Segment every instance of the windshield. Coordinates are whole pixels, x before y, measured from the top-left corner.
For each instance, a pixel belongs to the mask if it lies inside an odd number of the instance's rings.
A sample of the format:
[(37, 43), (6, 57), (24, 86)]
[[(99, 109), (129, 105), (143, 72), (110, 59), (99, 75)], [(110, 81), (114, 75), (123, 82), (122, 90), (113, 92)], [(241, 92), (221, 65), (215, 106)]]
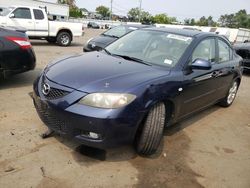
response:
[(111, 36), (119, 38), (124, 35), (131, 30), (127, 30), (125, 26), (117, 26), (113, 28), (112, 28), (109, 30), (103, 33), (105, 35)]
[(0, 11), (0, 15), (3, 16), (5, 16), (9, 14), (14, 8), (12, 7), (8, 7), (10, 8), (0, 8), (0, 10), (3, 10), (1, 11)]
[(127, 56), (139, 59), (143, 61), (151, 64), (169, 67), (174, 67), (177, 63), (191, 42), (193, 37), (186, 37), (186, 36), (159, 31), (142, 30), (138, 30), (128, 34), (106, 47), (106, 51), (113, 55)]

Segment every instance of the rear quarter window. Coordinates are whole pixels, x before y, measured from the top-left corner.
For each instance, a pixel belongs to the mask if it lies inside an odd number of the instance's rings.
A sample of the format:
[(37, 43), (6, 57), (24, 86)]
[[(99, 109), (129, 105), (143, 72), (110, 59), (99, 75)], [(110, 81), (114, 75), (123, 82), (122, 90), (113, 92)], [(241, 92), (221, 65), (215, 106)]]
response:
[(232, 52), (233, 54), (232, 50), (229, 45), (225, 42), (219, 39), (218, 41), (219, 57), (219, 63), (231, 60), (232, 58)]
[(37, 9), (34, 9), (33, 12), (34, 12), (34, 16), (36, 20), (43, 20), (44, 19), (44, 15), (42, 11)]

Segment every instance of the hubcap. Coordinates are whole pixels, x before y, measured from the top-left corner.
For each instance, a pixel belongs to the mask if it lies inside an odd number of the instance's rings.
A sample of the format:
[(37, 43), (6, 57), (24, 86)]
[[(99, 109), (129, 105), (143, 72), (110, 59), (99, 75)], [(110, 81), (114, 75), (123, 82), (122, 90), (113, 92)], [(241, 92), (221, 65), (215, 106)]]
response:
[(67, 45), (69, 42), (69, 37), (67, 35), (63, 35), (61, 38), (61, 42), (63, 45)]
[(227, 100), (228, 104), (231, 104), (234, 100), (235, 99), (238, 87), (237, 82), (234, 82), (231, 88), (230, 88)]

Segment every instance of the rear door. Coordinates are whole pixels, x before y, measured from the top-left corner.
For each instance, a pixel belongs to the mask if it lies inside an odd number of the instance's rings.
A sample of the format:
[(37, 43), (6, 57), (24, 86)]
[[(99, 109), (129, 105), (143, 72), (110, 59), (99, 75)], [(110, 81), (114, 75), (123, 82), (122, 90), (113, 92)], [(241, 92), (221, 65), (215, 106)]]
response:
[(35, 24), (33, 18), (32, 20), (32, 16), (30, 8), (16, 8), (9, 16), (7, 19), (7, 25), (9, 26), (18, 27), (22, 27), (26, 29), (28, 31), (26, 32), (28, 36), (35, 36)]
[(44, 37), (48, 36), (48, 20), (46, 15), (45, 17), (45, 12), (39, 9), (33, 9), (33, 13), (35, 21), (35, 36), (44, 36)]
[(217, 89), (215, 97), (214, 101), (225, 97), (232, 82), (234, 74), (235, 64), (233, 57), (233, 51), (228, 43), (224, 40), (220, 38), (217, 38), (216, 43), (217, 41), (217, 54), (216, 63), (213, 65), (214, 75), (216, 78)]

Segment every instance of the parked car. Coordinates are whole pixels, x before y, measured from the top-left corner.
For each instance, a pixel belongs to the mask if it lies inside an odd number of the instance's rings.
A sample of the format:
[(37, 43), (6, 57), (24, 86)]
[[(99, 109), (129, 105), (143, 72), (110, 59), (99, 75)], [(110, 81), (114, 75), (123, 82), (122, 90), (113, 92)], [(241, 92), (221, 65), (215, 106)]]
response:
[(236, 53), (242, 57), (243, 59), (242, 65), (244, 70), (246, 71), (250, 71), (250, 43), (248, 42), (245, 43), (235, 44), (234, 47), (236, 51)]
[(35, 68), (36, 63), (36, 59), (35, 54), (29, 41), (28, 37), (25, 33), (25, 31), (21, 32), (19, 32), (23, 30), (21, 28), (17, 31), (12, 28), (6, 28), (0, 27), (0, 77), (2, 78), (6, 78), (11, 75), (31, 70)]
[(86, 145), (99, 148), (107, 148), (123, 144), (134, 143), (138, 154), (150, 155), (156, 151), (163, 136), (163, 129), (200, 110), (217, 103), (224, 107), (230, 106), (233, 102), (240, 84), (242, 75), (240, 67), (241, 58), (234, 51), (228, 40), (216, 34), (180, 29), (146, 28), (138, 30), (128, 34), (109, 45), (102, 51), (78, 55), (59, 60), (47, 66), (34, 84), (33, 100), (38, 113), (42, 121), (52, 130), (75, 139)]
[(83, 32), (83, 26), (81, 23), (77, 23), (66, 21), (49, 21), (47, 14), (44, 9), (37, 8), (33, 7), (23, 6), (18, 6), (14, 7), (10, 7), (5, 9), (0, 16), (0, 25), (5, 26), (23, 27), (28, 31), (26, 32), (30, 39), (46, 39), (50, 43), (56, 43), (62, 46), (69, 46), (74, 37), (82, 36)]
[(96, 24), (98, 23), (93, 22), (89, 22), (87, 25), (88, 28), (100, 29), (100, 25)]
[(122, 25), (114, 27), (106, 31), (97, 37), (89, 39), (85, 45), (83, 49), (83, 51), (88, 52), (92, 51), (96, 51), (101, 50), (116, 40), (130, 32), (138, 29), (143, 28), (151, 27), (153, 26), (145, 25), (141, 25), (137, 24), (139, 25)]

